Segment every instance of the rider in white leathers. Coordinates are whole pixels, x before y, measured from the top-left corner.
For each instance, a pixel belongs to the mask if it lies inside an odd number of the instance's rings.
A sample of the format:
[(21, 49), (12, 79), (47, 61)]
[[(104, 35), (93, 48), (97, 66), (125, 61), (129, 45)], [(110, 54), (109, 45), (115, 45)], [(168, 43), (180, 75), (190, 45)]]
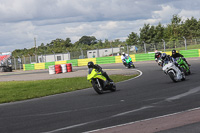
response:
[(126, 60), (124, 59), (128, 59), (130, 57), (127, 53), (126, 55), (124, 51), (121, 56), (121, 59), (124, 65), (126, 66)]

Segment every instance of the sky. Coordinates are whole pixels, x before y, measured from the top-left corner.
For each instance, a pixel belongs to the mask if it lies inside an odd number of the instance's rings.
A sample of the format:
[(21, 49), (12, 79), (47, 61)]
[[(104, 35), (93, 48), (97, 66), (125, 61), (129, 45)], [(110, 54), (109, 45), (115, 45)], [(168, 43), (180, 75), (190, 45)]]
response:
[(73, 43), (79, 40), (83, 36), (95, 36), (97, 40), (103, 40), (107, 39), (110, 41), (117, 39), (121, 41), (125, 41), (131, 32), (139, 33), (139, 29), (143, 27), (145, 23), (152, 25), (157, 25), (159, 22), (163, 25), (170, 23), (173, 15), (175, 14), (179, 16), (184, 20), (189, 19), (193, 16), (195, 18), (199, 21), (200, 15), (200, 0), (129, 0), (0, 0), (0, 52), (11, 52), (17, 49), (31, 48), (35, 46), (34, 39), (36, 37), (36, 45), (39, 46), (43, 43), (46, 44), (58, 38), (63, 39), (70, 38)]

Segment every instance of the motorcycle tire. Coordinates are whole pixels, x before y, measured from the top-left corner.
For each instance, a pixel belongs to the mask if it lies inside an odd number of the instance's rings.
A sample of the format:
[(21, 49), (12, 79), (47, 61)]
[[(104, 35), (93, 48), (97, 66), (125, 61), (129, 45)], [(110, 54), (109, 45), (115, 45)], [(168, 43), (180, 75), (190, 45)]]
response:
[(184, 74), (187, 75), (188, 75), (188, 73), (186, 69), (183, 69)]
[(185, 74), (184, 74), (181, 80), (182, 81), (183, 81), (187, 78), (185, 78)]
[(172, 80), (173, 82), (177, 82), (174, 77), (174, 74), (171, 72), (168, 73), (168, 74)]
[(192, 74), (191, 73), (191, 71), (189, 69), (188, 75)]
[(95, 81), (92, 81), (92, 85), (95, 91), (99, 94), (103, 94), (104, 92), (103, 93), (103, 88), (101, 86), (101, 89)]
[(113, 92), (117, 91), (116, 90), (116, 86), (117, 85), (113, 84), (110, 90)]

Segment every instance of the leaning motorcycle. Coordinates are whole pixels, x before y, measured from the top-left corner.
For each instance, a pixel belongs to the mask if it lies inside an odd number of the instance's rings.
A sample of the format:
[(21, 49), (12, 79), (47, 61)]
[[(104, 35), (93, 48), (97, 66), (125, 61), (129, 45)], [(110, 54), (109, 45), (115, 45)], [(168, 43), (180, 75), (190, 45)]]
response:
[(160, 58), (156, 58), (155, 61), (159, 64), (157, 65), (162, 67), (163, 65), (161, 58), (159, 57)]
[(133, 63), (131, 58), (129, 56), (126, 60), (125, 58), (125, 66), (128, 68), (135, 68), (134, 64)]
[(114, 82), (110, 82), (106, 80), (106, 78), (101, 74), (103, 73), (96, 71), (98, 70), (92, 69), (91, 73), (90, 70), (87, 76), (87, 80), (90, 81), (95, 91), (99, 94), (103, 94), (105, 90), (106, 91), (109, 90), (113, 92), (116, 91), (116, 86)]
[(162, 69), (166, 75), (170, 75), (169, 76), (172, 80), (174, 82), (180, 81), (184, 81), (185, 79), (185, 74), (181, 72), (179, 68), (174, 64), (177, 62), (170, 62), (164, 66), (163, 67)]
[(176, 58), (176, 61), (180, 66), (185, 74), (186, 75), (190, 75), (191, 73), (190, 68), (186, 62), (184, 61), (182, 57), (178, 57), (180, 58)]

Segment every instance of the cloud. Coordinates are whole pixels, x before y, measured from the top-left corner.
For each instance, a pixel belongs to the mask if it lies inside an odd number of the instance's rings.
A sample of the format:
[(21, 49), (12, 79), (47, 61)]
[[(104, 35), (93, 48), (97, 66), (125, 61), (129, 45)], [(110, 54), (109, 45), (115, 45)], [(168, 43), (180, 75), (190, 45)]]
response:
[(83, 35), (94, 36), (98, 39), (104, 40), (107, 39), (111, 40), (120, 39), (124, 41), (131, 32), (139, 33), (139, 29), (146, 23), (150, 23), (152, 25), (156, 25), (160, 22), (165, 25), (171, 21), (172, 15), (177, 14), (184, 19), (194, 16), (195, 18), (199, 19), (200, 10), (199, 9), (200, 1), (196, 0), (191, 1), (183, 0), (134, 0), (85, 0), (1, 0), (0, 7), (0, 51), (11, 51), (16, 49), (31, 48), (34, 44), (34, 37), (36, 37), (38, 46), (42, 43), (46, 44), (57, 38), (61, 38), (64, 39), (69, 37), (73, 43), (79, 40)]
[[(191, 17), (200, 18), (200, 11), (198, 10), (191, 11), (189, 10), (182, 10), (179, 14), (179, 16), (181, 16), (183, 20), (187, 20), (189, 18), (190, 20)], [(197, 18), (197, 20), (198, 20), (198, 19)]]
[(162, 10), (152, 12), (155, 13), (153, 15), (153, 19), (157, 19), (161, 22), (164, 23), (168, 23), (171, 19), (174, 14), (178, 14), (180, 11), (180, 9), (178, 9), (172, 6), (168, 5), (161, 5), (162, 9)]

